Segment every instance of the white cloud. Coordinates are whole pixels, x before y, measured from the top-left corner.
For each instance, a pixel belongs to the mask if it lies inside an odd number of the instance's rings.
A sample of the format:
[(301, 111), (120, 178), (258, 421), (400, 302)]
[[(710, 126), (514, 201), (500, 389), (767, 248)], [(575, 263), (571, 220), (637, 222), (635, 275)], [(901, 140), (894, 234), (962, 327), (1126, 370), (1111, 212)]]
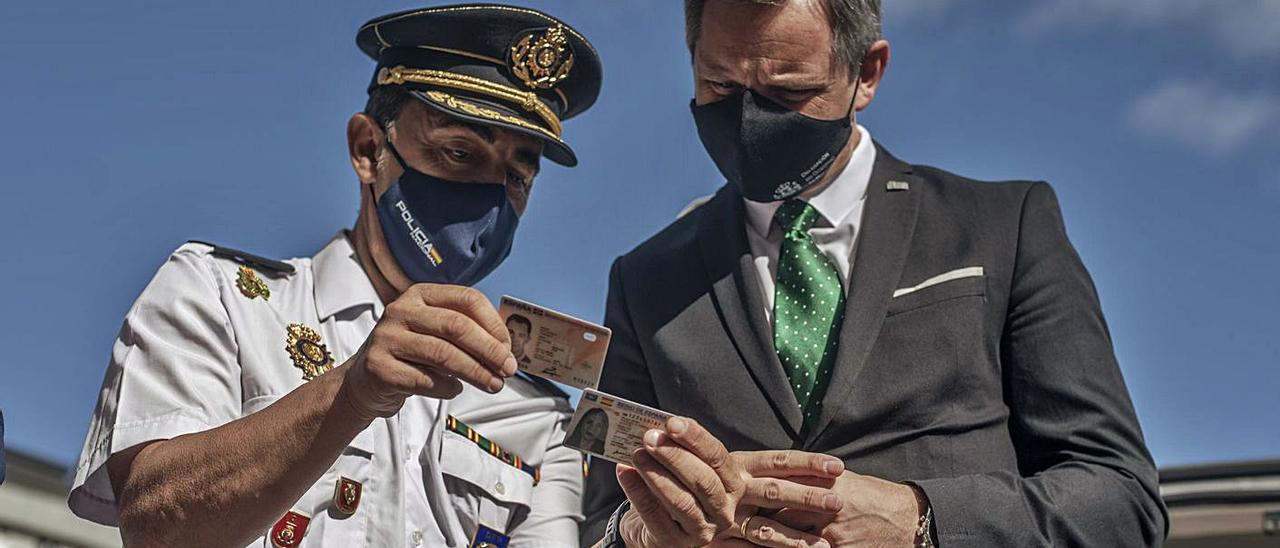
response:
[(1280, 1), (1272, 0), (1048, 0), (1038, 4), (1022, 17), (1019, 27), (1024, 33), (1037, 34), (1055, 31), (1067, 27), (1117, 26), (1121, 27), (1154, 28), (1177, 24), (1188, 30), (1188, 36), (1202, 38), (1207, 35), (1236, 55), (1247, 57), (1280, 55)]
[(1130, 108), (1129, 121), (1133, 128), (1145, 135), (1174, 142), (1216, 156), (1228, 154), (1256, 139), (1270, 139), (1272, 131), (1280, 121), (1280, 95), (1268, 92), (1243, 92), (1230, 90), (1208, 84), (1174, 81), (1158, 87), (1137, 99)]

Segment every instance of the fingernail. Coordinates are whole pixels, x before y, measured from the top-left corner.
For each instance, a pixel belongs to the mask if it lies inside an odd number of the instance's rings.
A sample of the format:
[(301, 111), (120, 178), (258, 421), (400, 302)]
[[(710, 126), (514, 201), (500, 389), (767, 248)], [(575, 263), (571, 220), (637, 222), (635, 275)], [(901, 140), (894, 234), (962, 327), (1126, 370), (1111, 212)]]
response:
[(844, 470), (842, 461), (833, 459), (831, 460), (827, 460), (822, 467), (827, 474), (835, 476), (842, 474)]
[(648, 462), (650, 459), (649, 455), (642, 449), (638, 449), (632, 453), (632, 463), (638, 465)]
[(667, 427), (670, 432), (678, 435), (683, 433), (687, 430), (688, 426), (686, 421), (679, 417), (669, 419)]
[(488, 386), (490, 393), (496, 393), (504, 387), (504, 383), (503, 379), (495, 377), (493, 380), (491, 380)]
[(509, 356), (504, 363), (503, 368), (503, 372), (505, 376), (510, 376), (514, 375), (518, 368), (518, 364), (514, 356)]
[(821, 539), (814, 544), (814, 548), (830, 548), (829, 542), (825, 539)]
[(827, 511), (837, 512), (842, 508), (843, 502), (836, 494), (826, 494), (823, 498), (823, 506)]
[(644, 441), (645, 445), (651, 448), (656, 448), (659, 442), (659, 431), (652, 429), (647, 431), (644, 435)]

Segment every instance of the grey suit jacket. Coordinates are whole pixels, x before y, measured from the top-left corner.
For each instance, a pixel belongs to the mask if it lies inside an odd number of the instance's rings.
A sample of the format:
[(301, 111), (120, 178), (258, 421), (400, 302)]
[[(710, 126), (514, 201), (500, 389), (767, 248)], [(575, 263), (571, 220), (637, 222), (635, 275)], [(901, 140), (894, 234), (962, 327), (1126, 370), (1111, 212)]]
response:
[[(933, 506), (935, 531), (942, 547), (1042, 546), (1157, 547), (1165, 537), (1167, 517), (1157, 490), (1157, 476), (1116, 361), (1093, 283), (1066, 235), (1054, 192), (1043, 182), (983, 183), (927, 167), (906, 165), (880, 147), (867, 198), (834, 370), (817, 423), (803, 430), (801, 413), (775, 352), (745, 234), (741, 196), (728, 184), (711, 200), (615, 261), (611, 273), (605, 323), (614, 330), (600, 390), (699, 420), (731, 450), (798, 449), (835, 455), (853, 472), (919, 484)], [(609, 514), (624, 500), (611, 463), (595, 459), (590, 469), (585, 504), (584, 546), (600, 538)], [(924, 285), (935, 276), (967, 267), (982, 267), (982, 274)]]

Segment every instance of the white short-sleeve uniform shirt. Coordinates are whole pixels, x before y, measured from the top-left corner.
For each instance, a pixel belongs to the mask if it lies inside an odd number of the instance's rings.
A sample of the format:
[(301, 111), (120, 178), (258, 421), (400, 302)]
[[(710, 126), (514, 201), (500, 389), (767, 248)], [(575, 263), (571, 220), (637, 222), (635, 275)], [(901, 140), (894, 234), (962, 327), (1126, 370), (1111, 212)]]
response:
[[(352, 356), (368, 337), (384, 308), (358, 262), (346, 232), (338, 233), (316, 256), (285, 261), (296, 269), (292, 274), (257, 273), (270, 289), (270, 298), (247, 297), (236, 285), (240, 263), (214, 254), (211, 246), (190, 242), (173, 253), (128, 313), (116, 341), (77, 469), (69, 504), (77, 515), (103, 524), (116, 525), (118, 512), (104, 462), (114, 453), (138, 444), (211, 429), (262, 409), (305, 382), (286, 349), (289, 324), (300, 323), (316, 331), (338, 366)], [(453, 401), (411, 396), (397, 415), (377, 420), (355, 437), (323, 476), (291, 508), (311, 518), (300, 547), (467, 546), (481, 524), (511, 537), (511, 547), (576, 547), (583, 481), (581, 455), (562, 445), (571, 410), (566, 398), (538, 383), (516, 376), (495, 396), (469, 386)], [(541, 481), (481, 449), (476, 443), (445, 428), (445, 418), (451, 415), (541, 471)], [(358, 510), (348, 516), (333, 509), (335, 485), (341, 476), (363, 484)], [(251, 546), (272, 546), (266, 530)]]

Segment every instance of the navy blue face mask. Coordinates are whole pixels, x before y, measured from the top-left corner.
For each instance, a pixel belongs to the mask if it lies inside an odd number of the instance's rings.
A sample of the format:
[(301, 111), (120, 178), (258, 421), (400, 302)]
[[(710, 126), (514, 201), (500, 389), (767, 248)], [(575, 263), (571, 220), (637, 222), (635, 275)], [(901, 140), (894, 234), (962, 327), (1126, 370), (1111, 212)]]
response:
[(403, 170), (403, 175), (374, 202), (385, 239), (401, 269), (414, 282), (472, 286), (492, 272), (509, 254), (519, 219), (508, 199), (504, 185), (453, 182), (428, 175), (409, 167), (388, 139), (387, 145)]

